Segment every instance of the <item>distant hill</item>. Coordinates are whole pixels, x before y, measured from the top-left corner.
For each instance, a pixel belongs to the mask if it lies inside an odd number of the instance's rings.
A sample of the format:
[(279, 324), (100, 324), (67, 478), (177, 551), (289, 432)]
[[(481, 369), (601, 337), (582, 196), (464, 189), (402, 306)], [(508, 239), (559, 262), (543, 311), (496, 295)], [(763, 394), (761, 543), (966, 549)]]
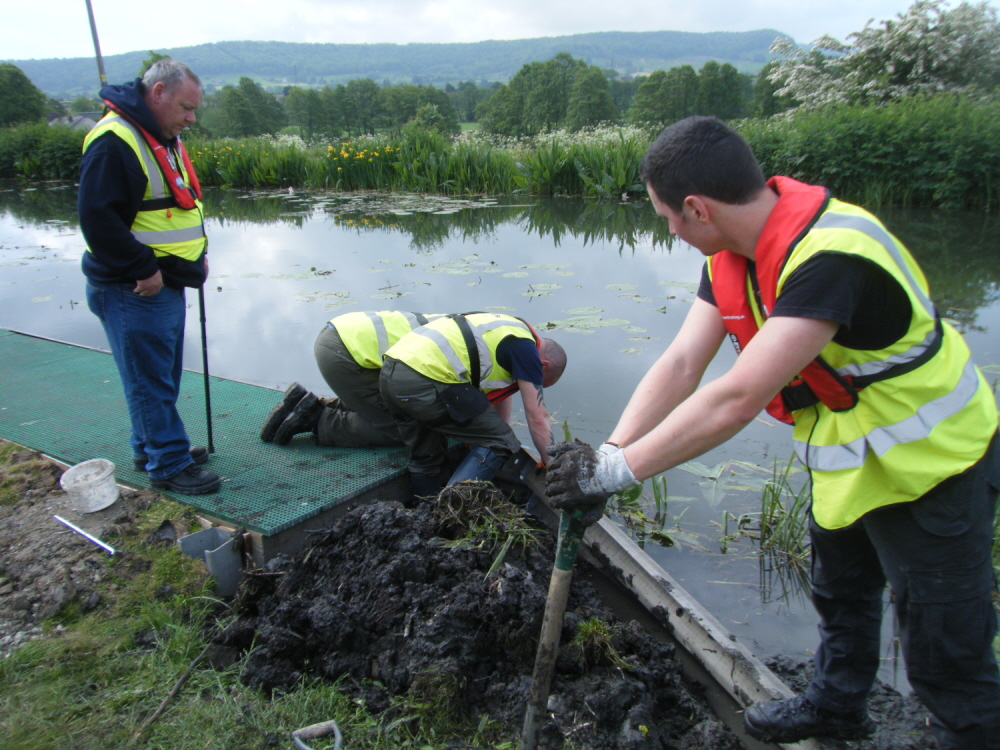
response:
[[(249, 76), (266, 87), (291, 84), (310, 85), (335, 84), (366, 76), (380, 82), (433, 84), (441, 86), (462, 80), (507, 82), (525, 63), (547, 60), (562, 51), (593, 64), (629, 75), (691, 63), (697, 69), (707, 60), (731, 63), (743, 72), (755, 72), (767, 61), (770, 44), (782, 33), (770, 28), (756, 31), (695, 33), (671, 31), (631, 32), (603, 32), (519, 40), (464, 43), (359, 44), (321, 44), (239, 41), (157, 50), (191, 65), (209, 89), (237, 81), (240, 76)], [(48, 96), (95, 95), (99, 87), (96, 63), (92, 57), (12, 61)], [(117, 84), (134, 78), (148, 50), (104, 57), (107, 80)]]

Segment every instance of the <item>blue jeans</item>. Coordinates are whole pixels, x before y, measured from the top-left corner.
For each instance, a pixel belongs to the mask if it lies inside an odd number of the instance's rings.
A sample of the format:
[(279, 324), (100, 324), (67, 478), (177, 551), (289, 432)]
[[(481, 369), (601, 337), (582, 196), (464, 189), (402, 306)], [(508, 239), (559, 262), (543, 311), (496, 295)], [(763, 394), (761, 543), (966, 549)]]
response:
[(88, 281), (86, 290), (88, 307), (101, 320), (122, 382), (131, 423), (130, 441), (134, 459), (147, 459), (147, 474), (154, 480), (169, 479), (192, 463), (189, 440), (176, 407), (181, 377), (186, 306), (184, 291), (165, 287), (155, 296), (141, 296), (133, 292), (134, 284), (116, 284)]
[(995, 584), (991, 557), (994, 511), (1000, 486), (1000, 447), (995, 436), (983, 459), (963, 473), (946, 480), (918, 500), (874, 509), (847, 528), (832, 531), (820, 528), (811, 520), (813, 601), (820, 616), (821, 643), (815, 657), (815, 671), (806, 697), (821, 708), (848, 713), (863, 708), (878, 668), (883, 590), (887, 580), (894, 593), (907, 674), (915, 693), (932, 714), (931, 728), (942, 750), (983, 750), (1000, 748), (1000, 676), (991, 646), (998, 626), (991, 599)]

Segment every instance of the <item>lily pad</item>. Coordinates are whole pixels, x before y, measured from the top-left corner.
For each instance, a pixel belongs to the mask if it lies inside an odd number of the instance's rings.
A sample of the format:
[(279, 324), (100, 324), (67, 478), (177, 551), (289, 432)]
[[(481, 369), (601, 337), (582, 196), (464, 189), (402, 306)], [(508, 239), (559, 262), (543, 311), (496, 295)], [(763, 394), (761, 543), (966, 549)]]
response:
[(502, 278), (520, 278), (527, 277), (529, 274), (525, 272), (510, 272), (502, 274)]
[(616, 284), (605, 285), (605, 288), (611, 290), (624, 291), (633, 289), (638, 286), (635, 284), (620, 283)]

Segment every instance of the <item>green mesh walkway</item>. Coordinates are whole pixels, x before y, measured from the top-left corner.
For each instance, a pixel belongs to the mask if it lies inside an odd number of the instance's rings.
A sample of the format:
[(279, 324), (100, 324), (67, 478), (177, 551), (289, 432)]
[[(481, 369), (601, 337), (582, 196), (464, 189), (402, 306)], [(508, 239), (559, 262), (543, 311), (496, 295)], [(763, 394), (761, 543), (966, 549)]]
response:
[[(259, 431), (264, 420), (282, 392), (211, 376), (214, 452), (207, 466), (222, 476), (225, 482), (217, 493), (199, 496), (175, 495), (176, 499), (212, 517), (267, 535), (275, 534), (405, 473), (407, 450), (400, 448), (354, 449), (320, 448), (304, 435), (287, 447), (260, 442)], [(134, 471), (128, 439), (129, 427), (124, 395), (112, 356), (107, 353), (0, 329), (0, 436), (71, 465), (99, 456), (115, 463), (117, 482), (142, 488), (150, 486), (144, 473)], [(178, 408), (193, 444), (207, 445), (203, 374), (184, 371)]]

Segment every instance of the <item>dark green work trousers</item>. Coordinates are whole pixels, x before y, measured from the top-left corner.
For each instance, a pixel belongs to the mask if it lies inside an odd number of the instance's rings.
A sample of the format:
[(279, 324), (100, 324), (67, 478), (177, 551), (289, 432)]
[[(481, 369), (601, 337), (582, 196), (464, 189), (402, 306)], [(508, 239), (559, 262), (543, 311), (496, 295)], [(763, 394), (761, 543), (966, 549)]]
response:
[(359, 448), (382, 446), (402, 446), (403, 442), (392, 417), (384, 406), (379, 390), (379, 370), (365, 368), (358, 364), (345, 345), (335, 328), (327, 324), (317, 337), (314, 348), (316, 361), (323, 378), (338, 397), (323, 408), (316, 430), (318, 445), (325, 446)]
[(380, 388), (385, 405), (395, 420), (403, 441), (410, 448), (409, 467), (410, 474), (436, 476), (445, 458), (448, 438), (490, 449), (501, 455), (509, 455), (519, 450), (522, 445), (510, 427), (491, 406), (467, 421), (459, 423), (452, 418), (441, 397), (441, 393), (449, 384), (438, 382), (421, 374), (402, 362), (387, 357), (380, 373)]
[(823, 709), (850, 713), (864, 708), (879, 665), (883, 589), (887, 581), (895, 594), (901, 641), (909, 680), (917, 696), (932, 713), (931, 728), (941, 750), (1000, 750), (1000, 676), (992, 648), (998, 621), (992, 602), (995, 585), (991, 555), (995, 510), (1000, 482), (1000, 447), (995, 436), (984, 457), (970, 469), (945, 481), (919, 499), (874, 509), (845, 529), (826, 530), (811, 522), (813, 600), (820, 617), (821, 643), (815, 657), (815, 670), (806, 698)]

